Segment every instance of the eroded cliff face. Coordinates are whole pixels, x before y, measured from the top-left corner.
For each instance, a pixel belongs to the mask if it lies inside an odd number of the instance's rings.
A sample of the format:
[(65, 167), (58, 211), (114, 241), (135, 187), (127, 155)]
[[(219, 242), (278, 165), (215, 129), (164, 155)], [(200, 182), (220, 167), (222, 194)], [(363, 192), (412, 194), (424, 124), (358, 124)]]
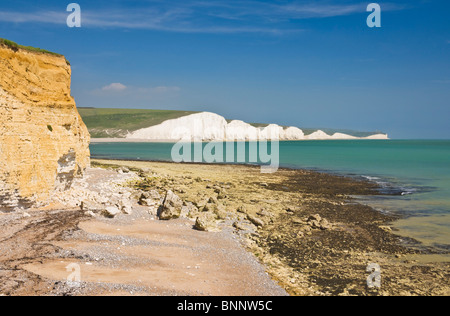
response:
[(0, 208), (9, 208), (36, 203), (43, 204), (55, 190), (65, 190), (69, 188), (74, 177), (81, 176), (84, 170), (89, 164), (89, 147), (90, 137), (87, 129), (77, 111), (75, 102), (70, 93), (71, 69), (63, 56), (32, 52), (24, 49), (12, 49), (0, 43)]

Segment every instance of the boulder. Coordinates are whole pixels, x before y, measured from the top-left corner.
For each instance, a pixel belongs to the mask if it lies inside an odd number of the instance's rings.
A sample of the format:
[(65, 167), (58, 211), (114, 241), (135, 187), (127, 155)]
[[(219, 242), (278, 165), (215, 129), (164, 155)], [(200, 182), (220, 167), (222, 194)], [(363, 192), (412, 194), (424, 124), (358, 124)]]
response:
[(112, 206), (111, 206), (104, 208), (101, 213), (103, 214), (102, 215), (109, 218), (113, 218), (117, 215), (121, 213), (121, 210), (119, 208)]
[(93, 217), (97, 217), (97, 215), (91, 211), (89, 211), (85, 212), (85, 215), (88, 216)]
[(131, 202), (129, 198), (123, 197), (123, 198), (119, 200), (118, 205), (119, 208), (124, 214), (131, 215), (133, 211), (132, 203)]
[(217, 219), (222, 220), (226, 219), (228, 215), (228, 214), (224, 206), (220, 204), (218, 204), (214, 210), (214, 214), (216, 215)]
[(320, 215), (316, 214), (317, 215), (313, 215), (308, 218), (307, 223), (311, 228), (316, 229), (326, 230), (331, 229), (332, 226), (331, 225), (326, 219), (322, 218), (321, 217)]
[(155, 190), (153, 190), (149, 191), (143, 192), (139, 198), (139, 199), (138, 203), (143, 206), (153, 206), (159, 204), (161, 201), (161, 197), (159, 193)]
[(186, 218), (193, 214), (198, 213), (198, 209), (193, 203), (189, 202), (185, 204), (187, 205), (183, 205), (181, 211), (180, 217), (182, 217)]
[(97, 211), (102, 209), (103, 207), (101, 204), (94, 202), (90, 200), (85, 200), (80, 202), (80, 207), (81, 211), (87, 212), (88, 211)]
[(159, 210), (159, 216), (160, 220), (168, 220), (175, 219), (180, 217), (183, 205), (183, 201), (175, 194), (170, 190), (167, 193), (162, 205), (161, 206)]
[(207, 226), (206, 222), (202, 219), (198, 217), (197, 216), (196, 222), (194, 226), (194, 229), (201, 231), (207, 231)]
[(147, 211), (149, 215), (153, 216), (157, 216), (158, 215), (158, 211), (159, 211), (158, 207), (154, 206), (149, 206), (151, 207), (148, 207)]
[(208, 203), (203, 207), (202, 212), (207, 213), (211, 213), (215, 215), (217, 219), (221, 219), (222, 220), (226, 218), (228, 214), (227, 213), (225, 208), (222, 204), (218, 204)]

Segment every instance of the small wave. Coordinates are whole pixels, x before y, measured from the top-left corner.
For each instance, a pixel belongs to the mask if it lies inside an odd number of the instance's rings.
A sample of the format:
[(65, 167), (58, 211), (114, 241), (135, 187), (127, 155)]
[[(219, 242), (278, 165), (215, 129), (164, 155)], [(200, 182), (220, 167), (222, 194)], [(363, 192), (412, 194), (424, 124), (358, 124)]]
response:
[(404, 191), (400, 194), (403, 196), (410, 195), (417, 193), (419, 190), (416, 188), (405, 188), (401, 187), (403, 188), (399, 188)]
[(386, 179), (383, 179), (379, 177), (373, 176), (362, 175), (361, 177), (369, 181), (376, 183), (379, 187), (378, 192), (379, 192), (384, 195), (393, 195), (402, 196), (411, 195), (420, 191), (416, 188), (410, 187), (406, 187), (395, 184), (395, 181), (390, 181)]
[(362, 177), (370, 181), (382, 180), (378, 177), (370, 176), (362, 175)]

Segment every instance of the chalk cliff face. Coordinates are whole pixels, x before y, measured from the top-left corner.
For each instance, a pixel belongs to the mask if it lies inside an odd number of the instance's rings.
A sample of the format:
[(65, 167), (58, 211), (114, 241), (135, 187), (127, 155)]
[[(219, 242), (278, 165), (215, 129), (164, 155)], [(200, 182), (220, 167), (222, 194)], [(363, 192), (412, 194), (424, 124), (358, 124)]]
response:
[[(224, 117), (213, 113), (203, 112), (182, 117), (177, 119), (168, 120), (158, 125), (138, 130), (128, 135), (128, 139), (180, 141), (247, 141), (270, 140), (280, 140), (284, 141), (297, 140), (327, 140), (350, 139), (357, 139), (359, 138), (340, 133), (329, 135), (320, 130), (306, 136), (302, 130), (296, 127), (292, 127), (284, 128), (275, 124), (271, 124), (265, 127), (255, 127), (250, 124), (237, 120), (228, 123)], [(381, 134), (359, 139), (388, 139), (388, 135)]]
[(0, 43), (0, 208), (8, 208), (35, 203), (44, 203), (55, 190), (65, 190), (69, 188), (74, 177), (80, 176), (89, 164), (89, 148), (90, 136), (75, 106), (75, 102), (70, 93), (71, 69), (64, 57), (49, 54), (33, 52), (23, 49), (13, 49)]

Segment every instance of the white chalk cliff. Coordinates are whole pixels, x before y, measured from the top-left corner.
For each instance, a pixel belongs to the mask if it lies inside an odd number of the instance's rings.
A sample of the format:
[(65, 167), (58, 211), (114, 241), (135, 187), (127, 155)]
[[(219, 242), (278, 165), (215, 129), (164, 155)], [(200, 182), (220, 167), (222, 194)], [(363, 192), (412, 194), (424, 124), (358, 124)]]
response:
[(255, 127), (242, 121), (235, 120), (228, 123), (224, 117), (213, 113), (205, 112), (185, 116), (177, 119), (168, 120), (158, 125), (138, 130), (128, 135), (127, 139), (179, 141), (179, 140), (194, 141), (242, 141), (271, 140), (317, 140), (350, 139), (388, 139), (388, 136), (384, 134), (373, 135), (365, 138), (360, 138), (340, 133), (329, 135), (320, 130), (306, 136), (302, 130), (296, 127), (292, 127), (284, 128), (276, 124), (272, 124), (262, 128)]

